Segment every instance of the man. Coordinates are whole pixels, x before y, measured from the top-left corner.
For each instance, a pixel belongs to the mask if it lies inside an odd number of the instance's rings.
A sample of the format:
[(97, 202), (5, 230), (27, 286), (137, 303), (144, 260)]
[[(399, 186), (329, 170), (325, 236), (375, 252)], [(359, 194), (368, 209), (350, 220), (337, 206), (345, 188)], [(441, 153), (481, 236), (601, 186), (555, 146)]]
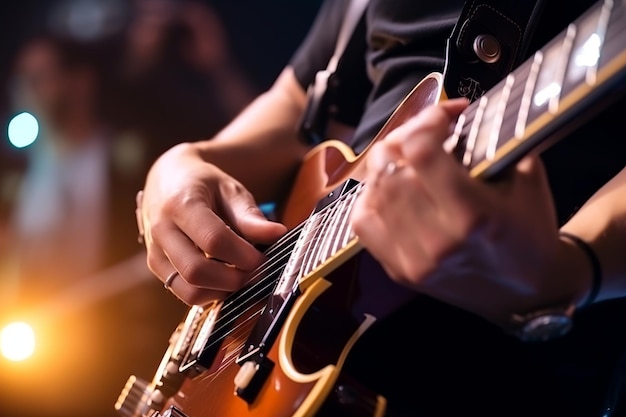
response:
[[(351, 214), (351, 223), (367, 251), (360, 255), (363, 297), (368, 299), (367, 309), (386, 308), (397, 294), (414, 298), (377, 322), (358, 342), (346, 365), (351, 374), (390, 400), (390, 407), (401, 410), (400, 415), (601, 415), (615, 364), (625, 347), (623, 300), (626, 266), (619, 251), (624, 241), (624, 173), (614, 176), (626, 166), (624, 145), (614, 140), (590, 143), (581, 138), (593, 131), (586, 127), (539, 158), (530, 155), (494, 185), (477, 183), (441, 149), (442, 138), (467, 103), (453, 100), (419, 114), (372, 147), (361, 165), (366, 185)], [(309, 148), (298, 136), (297, 126), (306, 108), (306, 88), (332, 55), (345, 3), (326, 1), (309, 36), (272, 86), (211, 140), (176, 146), (161, 156), (150, 171), (142, 194), (140, 226), (146, 237), (149, 266), (175, 295), (188, 304), (205, 304), (239, 289), (265, 257), (256, 247), (273, 243), (289, 229), (262, 216), (258, 203), (283, 200)], [(348, 62), (350, 77), (341, 78), (334, 123), (355, 128), (347, 141), (355, 151), (362, 152), (405, 96), (426, 74), (444, 69), (445, 46), (464, 3), (459, 1), (436, 2), (372, 1), (353, 40), (352, 54), (362, 48), (360, 58)], [(578, 316), (573, 330), (565, 337), (543, 344), (526, 344), (506, 332), (510, 316), (562, 304), (582, 305), (602, 278), (606, 281), (595, 300), (617, 299), (592, 305)], [(544, 44), (593, 3), (581, 1), (565, 5), (547, 1), (530, 51)], [(599, 168), (597, 174), (573, 169), (576, 153), (590, 147), (588, 167)], [(619, 102), (603, 115), (601, 124), (615, 119), (624, 102)], [(388, 272), (388, 285), (372, 287), (369, 277), (381, 276)], [(588, 240), (589, 244), (558, 234), (559, 228)], [(581, 205), (613, 175), (613, 179), (580, 210)], [(365, 99), (347, 91), (367, 92)], [(602, 263), (602, 277), (595, 263), (597, 257)]]

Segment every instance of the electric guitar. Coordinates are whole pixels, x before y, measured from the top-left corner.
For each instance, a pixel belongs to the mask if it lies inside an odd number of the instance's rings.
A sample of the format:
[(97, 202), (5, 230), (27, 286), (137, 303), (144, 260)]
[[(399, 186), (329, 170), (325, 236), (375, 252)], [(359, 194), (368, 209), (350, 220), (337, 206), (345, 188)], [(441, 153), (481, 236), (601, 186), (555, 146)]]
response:
[[(362, 248), (348, 221), (353, 204), (366, 186), (360, 169), (369, 147), (357, 156), (341, 141), (327, 140), (307, 154), (281, 213), (281, 219), (291, 231), (266, 251), (267, 261), (255, 271), (249, 284), (223, 301), (202, 307), (193, 305), (174, 332), (162, 361), (151, 382), (130, 377), (115, 406), (122, 416), (148, 417), (173, 416), (201, 417), (288, 416), (386, 416), (388, 411), (388, 399), (364, 386), (345, 372), (344, 365), (354, 345), (373, 323), (388, 312), (375, 312), (358, 317), (352, 314), (355, 301), (352, 261)], [(484, 180), (496, 175), (532, 150), (550, 146), (562, 137), (567, 128), (608, 105), (625, 91), (626, 74), (626, 0), (604, 0), (597, 3), (548, 44), (473, 103), (461, 114), (453, 135), (444, 143), (476, 179)], [(443, 74), (433, 73), (422, 80), (405, 98), (375, 137), (372, 144), (426, 107), (447, 98), (442, 86)], [(398, 300), (389, 310), (401, 306), (404, 300)]]

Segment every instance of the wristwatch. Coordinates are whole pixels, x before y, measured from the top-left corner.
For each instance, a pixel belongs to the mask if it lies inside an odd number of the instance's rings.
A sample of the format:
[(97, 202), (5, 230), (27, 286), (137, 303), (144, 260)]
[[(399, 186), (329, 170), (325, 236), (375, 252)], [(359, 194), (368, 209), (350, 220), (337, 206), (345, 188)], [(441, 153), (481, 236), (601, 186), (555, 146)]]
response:
[(563, 306), (551, 307), (524, 314), (513, 314), (509, 322), (508, 331), (517, 337), (522, 341), (530, 343), (544, 342), (564, 336), (570, 331), (573, 326), (573, 316), (575, 309), (575, 304), (571, 304)]

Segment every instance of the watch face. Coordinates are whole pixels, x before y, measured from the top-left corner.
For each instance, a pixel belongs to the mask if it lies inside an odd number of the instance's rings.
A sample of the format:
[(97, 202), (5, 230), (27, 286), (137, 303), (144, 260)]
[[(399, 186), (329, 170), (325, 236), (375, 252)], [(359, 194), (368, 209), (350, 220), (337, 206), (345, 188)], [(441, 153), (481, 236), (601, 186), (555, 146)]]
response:
[(566, 314), (557, 314), (553, 313), (534, 317), (528, 321), (521, 327), (519, 336), (523, 341), (530, 342), (541, 342), (551, 340), (565, 335), (572, 328), (572, 318)]

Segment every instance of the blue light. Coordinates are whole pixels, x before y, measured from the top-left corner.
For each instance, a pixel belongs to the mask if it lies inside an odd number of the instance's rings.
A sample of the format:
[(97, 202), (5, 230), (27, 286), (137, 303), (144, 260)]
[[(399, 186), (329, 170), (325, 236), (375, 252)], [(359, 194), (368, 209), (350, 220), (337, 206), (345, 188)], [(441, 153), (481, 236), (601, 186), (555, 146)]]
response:
[(18, 114), (11, 119), (8, 125), (8, 138), (11, 144), (17, 148), (23, 148), (29, 146), (36, 140), (39, 133), (39, 124), (36, 118), (31, 114), (27, 112), (23, 112)]

